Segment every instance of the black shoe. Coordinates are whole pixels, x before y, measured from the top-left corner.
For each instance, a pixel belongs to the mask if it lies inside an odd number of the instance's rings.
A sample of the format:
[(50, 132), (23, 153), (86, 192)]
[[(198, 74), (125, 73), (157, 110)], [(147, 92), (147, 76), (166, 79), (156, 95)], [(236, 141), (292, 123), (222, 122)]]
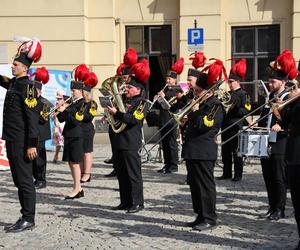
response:
[(38, 189), (46, 188), (46, 182), (36, 181), (34, 184), (35, 188)]
[(104, 163), (109, 164), (113, 164), (113, 159), (112, 158), (104, 160)]
[(134, 205), (130, 207), (127, 211), (127, 213), (135, 213), (140, 211), (144, 209), (144, 205)]
[(266, 214), (261, 215), (257, 216), (262, 219), (265, 219), (269, 217), (274, 211), (274, 209), (273, 208), (269, 208), (269, 209)]
[(202, 231), (212, 229), (215, 227), (216, 227), (216, 223), (211, 223), (203, 222), (199, 224), (198, 224), (193, 227), (193, 230)]
[(237, 182), (242, 180), (242, 177), (235, 177), (231, 180), (234, 182)]
[(167, 168), (167, 166), (163, 166), (160, 170), (157, 170), (158, 173), (164, 173)]
[(122, 204), (120, 204), (117, 206), (112, 208), (112, 210), (128, 210), (131, 206), (124, 204), (120, 203)]
[(225, 176), (223, 175), (219, 177), (216, 177), (216, 179), (221, 180), (230, 179), (233, 177), (229, 176)]
[(16, 222), (16, 223), (6, 226), (4, 228), (5, 231), (9, 230), (14, 227), (17, 225), (15, 224), (21, 223), (19, 222), (23, 219), (21, 218), (19, 218)]
[(162, 173), (164, 174), (168, 174), (178, 172), (178, 169), (172, 168), (170, 169), (164, 169), (166, 170)]
[(275, 209), (272, 214), (267, 217), (269, 220), (273, 220), (278, 221), (280, 219), (285, 218), (285, 214), (283, 209)]
[(84, 191), (83, 190), (79, 191), (75, 196), (67, 196), (66, 195), (65, 200), (71, 199), (74, 200), (72, 199), (77, 199), (83, 197), (84, 197)]
[[(91, 181), (91, 174), (89, 174), (89, 177), (87, 180), (80, 180), (80, 183), (86, 183)], [(88, 173), (86, 173), (87, 174), (88, 176)]]
[(33, 228), (35, 225), (35, 223), (33, 222), (29, 222), (23, 219), (19, 219), (17, 222), (6, 230), (7, 234), (9, 232), (19, 232)]
[(198, 217), (192, 222), (190, 222), (186, 223), (186, 226), (189, 227), (195, 227), (197, 225), (202, 223), (203, 221), (204, 220)]
[(117, 176), (117, 173), (115, 169), (113, 169), (111, 173), (105, 175), (105, 177), (113, 177)]

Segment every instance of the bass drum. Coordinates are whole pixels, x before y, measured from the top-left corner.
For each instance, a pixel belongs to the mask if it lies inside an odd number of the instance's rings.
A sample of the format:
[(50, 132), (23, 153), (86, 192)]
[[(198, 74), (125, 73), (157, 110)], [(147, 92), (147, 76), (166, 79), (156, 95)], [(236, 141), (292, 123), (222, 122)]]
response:
[(160, 121), (159, 115), (160, 111), (156, 109), (151, 109), (153, 110), (148, 111), (146, 118), (145, 117), (148, 127), (159, 127), (159, 119)]

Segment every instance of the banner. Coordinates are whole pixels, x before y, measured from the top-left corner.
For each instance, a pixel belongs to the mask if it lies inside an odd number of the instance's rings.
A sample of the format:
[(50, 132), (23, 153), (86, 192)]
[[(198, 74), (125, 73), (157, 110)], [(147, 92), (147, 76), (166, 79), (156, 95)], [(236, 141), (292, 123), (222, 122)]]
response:
[[(70, 71), (54, 70), (48, 70), (50, 78), (49, 77), (49, 81), (47, 84), (43, 85), (42, 92), (42, 96), (47, 99), (54, 105), (55, 105), (56, 99), (56, 93), (59, 89), (60, 90), (64, 91), (66, 95), (70, 96), (70, 85), (72, 76), (72, 72)], [(52, 140), (48, 140), (47, 142), (46, 140), (46, 149), (49, 150), (55, 150), (55, 145), (52, 144)], [(51, 131), (51, 137), (53, 132), (54, 123), (52, 119), (50, 119)], [(35, 72), (37, 68), (31, 68), (28, 73), (31, 74)]]

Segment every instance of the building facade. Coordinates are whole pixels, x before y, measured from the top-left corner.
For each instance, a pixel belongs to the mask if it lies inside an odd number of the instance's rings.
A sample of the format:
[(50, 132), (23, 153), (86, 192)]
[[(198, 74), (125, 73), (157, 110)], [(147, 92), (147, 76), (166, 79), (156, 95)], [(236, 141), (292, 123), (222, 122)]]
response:
[[(272, 60), (284, 49), (292, 50), (296, 59), (300, 59), (300, 29), (296, 23), (300, 23), (300, 0), (212, 0), (208, 1), (204, 0), (50, 0), (29, 0), (25, 3), (21, 0), (1, 0), (0, 19), (1, 34), (0, 39), (0, 63), (10, 63), (18, 45), (11, 40), (15, 34), (30, 37), (36, 36), (42, 41), (44, 52), (43, 57), (37, 66), (45, 65), (50, 69), (57, 69), (72, 70), (77, 64), (86, 63), (98, 76), (100, 82), (109, 77), (114, 75), (126, 49), (133, 46), (141, 56), (149, 58), (151, 70), (151, 77), (149, 81), (150, 98), (164, 86), (163, 79), (164, 75), (173, 61), (180, 57), (185, 57), (185, 69), (180, 77), (181, 82), (186, 80), (187, 69), (191, 66), (189, 59), (187, 28), (195, 28), (195, 19), (198, 27), (204, 29), (204, 38), (203, 51), (208, 58), (218, 58), (225, 62), (225, 67), (229, 69), (232, 62), (227, 59), (246, 57), (248, 66), (246, 81), (250, 81), (259, 79), (266, 80), (265, 67)], [(96, 97), (99, 91), (95, 91)]]

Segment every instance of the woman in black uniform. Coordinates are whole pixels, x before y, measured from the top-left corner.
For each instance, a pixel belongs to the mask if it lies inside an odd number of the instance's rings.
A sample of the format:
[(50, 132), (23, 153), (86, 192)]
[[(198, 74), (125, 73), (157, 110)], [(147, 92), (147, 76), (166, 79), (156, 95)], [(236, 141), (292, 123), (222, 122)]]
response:
[(82, 125), (82, 121), (84, 117), (84, 111), (85, 103), (83, 97), (83, 82), (88, 78), (89, 72), (85, 65), (81, 65), (76, 68), (75, 73), (75, 80), (71, 81), (72, 104), (65, 104), (58, 108), (59, 113), (57, 116), (59, 122), (65, 122), (64, 131), (63, 129), (64, 142), (63, 161), (67, 161), (71, 170), (72, 175), (73, 179), (73, 189), (64, 199), (71, 199), (80, 198), (84, 196), (84, 192), (82, 188), (80, 183), (81, 175), (80, 164), (83, 159), (83, 144)]
[(97, 85), (98, 81), (96, 74), (90, 71), (89, 77), (84, 83), (83, 94), (85, 101), (85, 105), (86, 105), (84, 113), (84, 118), (82, 123), (83, 137), (83, 161), (81, 165), (81, 183), (90, 182), (91, 178), (91, 173), (93, 153), (93, 142), (95, 131), (94, 126), (92, 122), (97, 112), (97, 104), (93, 99), (92, 101), (92, 96), (91, 89)]

